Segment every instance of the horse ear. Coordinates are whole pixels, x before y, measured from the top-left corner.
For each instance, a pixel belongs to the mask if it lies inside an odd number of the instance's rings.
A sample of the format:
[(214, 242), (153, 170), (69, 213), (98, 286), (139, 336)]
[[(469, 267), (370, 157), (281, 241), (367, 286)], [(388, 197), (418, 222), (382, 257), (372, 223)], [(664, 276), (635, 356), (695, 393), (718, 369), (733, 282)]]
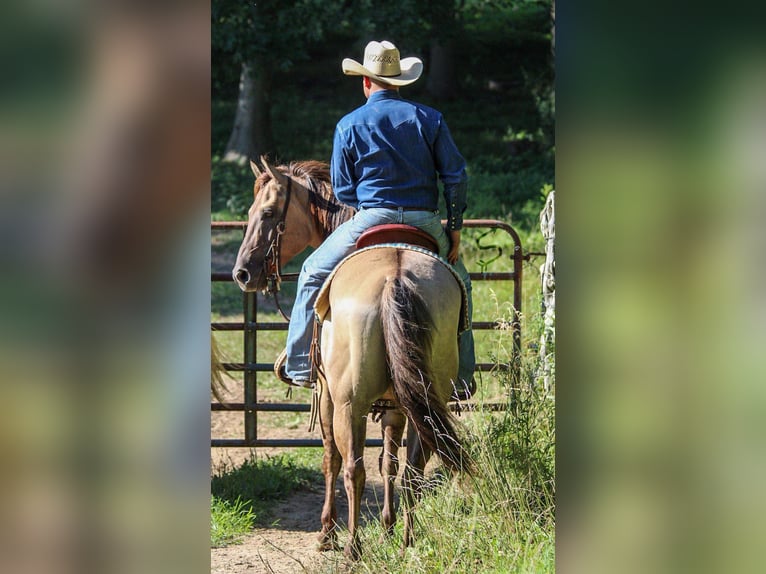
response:
[(274, 171), (269, 164), (265, 155), (261, 155), (260, 160), (261, 164), (266, 172), (273, 178), (274, 178)]
[(261, 176), (263, 172), (261, 170), (257, 164), (258, 163), (254, 162), (252, 159), (249, 161), (251, 169), (256, 179)]
[(270, 166), (265, 156), (260, 156), (261, 162), (266, 172), (283, 187), (287, 187), (288, 177), (277, 169)]

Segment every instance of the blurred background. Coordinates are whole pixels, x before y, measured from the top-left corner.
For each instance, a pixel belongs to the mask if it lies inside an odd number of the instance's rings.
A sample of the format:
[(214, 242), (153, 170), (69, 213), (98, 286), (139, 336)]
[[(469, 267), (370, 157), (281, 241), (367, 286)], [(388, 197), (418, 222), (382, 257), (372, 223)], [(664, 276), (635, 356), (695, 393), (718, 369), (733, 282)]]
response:
[(209, 466), (209, 308), (210, 8), (208, 2), (63, 1), (4, 2), (0, 23), (3, 68), (0, 101), (0, 394), (0, 445), (3, 467), (0, 495), (0, 572), (188, 572), (208, 570)]
[(758, 491), (764, 475), (764, 360), (766, 294), (763, 264), (766, 244), (762, 217), (766, 209), (766, 46), (757, 25), (764, 11), (754, 3), (644, 3), (619, 6), (603, 2), (561, 3), (557, 16), (557, 254), (557, 392), (557, 564), (562, 572), (750, 572), (761, 568), (759, 542), (764, 537), (764, 500)]

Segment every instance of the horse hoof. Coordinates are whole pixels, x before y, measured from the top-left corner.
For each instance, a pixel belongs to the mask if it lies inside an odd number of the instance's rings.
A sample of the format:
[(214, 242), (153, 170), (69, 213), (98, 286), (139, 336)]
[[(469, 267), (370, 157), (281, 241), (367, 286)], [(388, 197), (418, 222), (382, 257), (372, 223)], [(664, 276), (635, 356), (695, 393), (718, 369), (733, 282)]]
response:
[(344, 548), (344, 553), (347, 559), (356, 562), (361, 558), (361, 549), (359, 544), (349, 544)]
[(338, 545), (337, 540), (334, 536), (329, 536), (325, 534), (320, 534), (318, 537), (317, 551), (322, 552), (331, 551), (335, 551), (340, 550), (340, 546)]

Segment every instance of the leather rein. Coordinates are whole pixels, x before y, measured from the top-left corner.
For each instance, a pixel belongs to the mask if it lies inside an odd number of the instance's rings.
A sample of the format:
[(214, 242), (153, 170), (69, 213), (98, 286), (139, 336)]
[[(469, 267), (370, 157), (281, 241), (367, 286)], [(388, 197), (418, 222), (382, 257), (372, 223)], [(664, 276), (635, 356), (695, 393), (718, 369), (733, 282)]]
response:
[(278, 299), (278, 293), (280, 289), (281, 281), (281, 247), (282, 237), (285, 231), (285, 222), (291, 198), (292, 178), (287, 175), (286, 199), (280, 218), (275, 227), (275, 236), (270, 245), (264, 260), (264, 272), (267, 278), (267, 293), (273, 294), (275, 303), (279, 312), (286, 321), (291, 320), (283, 310)]

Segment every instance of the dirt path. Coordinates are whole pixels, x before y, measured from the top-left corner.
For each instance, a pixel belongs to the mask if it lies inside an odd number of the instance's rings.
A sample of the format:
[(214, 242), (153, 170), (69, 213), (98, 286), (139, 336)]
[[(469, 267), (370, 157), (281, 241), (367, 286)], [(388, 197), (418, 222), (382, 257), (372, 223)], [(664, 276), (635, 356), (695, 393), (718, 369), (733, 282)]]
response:
[[(326, 561), (338, 562), (343, 560), (341, 552), (329, 552), (321, 553), (316, 550), (316, 541), (320, 526), (320, 519), (324, 496), (323, 485), (317, 485), (310, 488), (294, 492), (287, 500), (279, 502), (273, 509), (274, 524), (256, 529), (238, 544), (222, 548), (211, 549), (211, 574), (271, 573), (282, 574), (303, 573), (307, 567)], [(379, 515), (378, 509), (383, 497), (383, 487), (378, 468), (379, 448), (366, 448), (365, 453), (365, 466), (367, 474), (367, 482), (362, 504), (364, 520), (377, 520)], [(217, 438), (234, 438), (243, 436), (242, 413), (213, 413), (211, 423), (212, 435)], [(250, 457), (250, 449), (240, 448), (211, 448), (211, 461), (214, 469), (222, 464), (237, 466)], [(259, 438), (306, 438), (308, 434), (304, 424), (300, 428), (271, 430), (259, 428)], [(344, 526), (347, 515), (346, 496), (341, 477), (336, 484), (337, 507), (339, 520)], [(368, 427), (368, 437), (380, 438), (380, 424), (369, 422)], [(285, 449), (258, 449), (258, 455), (277, 454)], [(318, 428), (315, 432), (316, 438), (320, 437)], [(341, 545), (346, 542), (341, 534)], [(238, 397), (231, 397), (232, 402)]]
[[(211, 574), (268, 573), (287, 574), (304, 572), (309, 566), (314, 566), (324, 561), (338, 562), (343, 560), (341, 551), (321, 553), (316, 550), (316, 540), (320, 525), (320, 517), (323, 501), (323, 491), (319, 488), (312, 491), (296, 491), (285, 501), (278, 503), (272, 511), (277, 524), (266, 528), (257, 528), (243, 540), (242, 544), (211, 550)], [(382, 486), (378, 478), (367, 482), (363, 503), (366, 519), (377, 519), (377, 500), (382, 500)], [(339, 519), (345, 523), (347, 506), (341, 480), (336, 490)], [(368, 477), (374, 470), (368, 467)]]
[[(241, 544), (211, 549), (211, 574), (271, 573), (282, 574), (303, 573), (307, 567), (325, 561), (338, 562), (343, 560), (341, 552), (316, 552), (316, 541), (320, 528), (320, 519), (324, 496), (323, 484), (307, 490), (296, 491), (287, 500), (279, 502), (272, 511), (275, 523), (267, 527), (258, 528), (243, 539)], [(362, 504), (363, 520), (377, 520), (379, 515), (379, 503), (383, 498), (383, 489), (378, 467), (379, 448), (369, 448), (364, 451), (367, 479)], [(211, 418), (211, 435), (216, 438), (242, 438), (244, 434), (243, 413), (213, 412)], [(214, 238), (214, 247), (212, 251), (213, 269), (217, 271), (229, 271), (233, 265), (236, 249), (215, 247), (219, 244), (225, 245), (234, 238), (241, 238), (241, 232), (217, 232)], [(271, 429), (268, 424), (258, 425), (259, 438), (322, 438), (318, 428), (313, 435), (307, 434), (308, 414), (304, 413), (294, 428)], [(248, 448), (211, 448), (211, 465), (214, 470), (222, 465), (238, 466), (252, 455)], [(344, 527), (347, 516), (347, 501), (341, 477), (336, 484), (337, 509), (339, 521)], [(243, 402), (242, 385), (232, 383), (226, 397), (230, 402)], [(259, 311), (277, 311), (270, 298), (259, 298)], [(380, 425), (370, 422), (367, 430), (369, 438), (380, 438)], [(286, 450), (258, 448), (258, 455), (273, 455)], [(297, 400), (309, 400), (309, 394), (304, 394)], [(344, 545), (345, 539), (341, 536), (340, 543)]]

